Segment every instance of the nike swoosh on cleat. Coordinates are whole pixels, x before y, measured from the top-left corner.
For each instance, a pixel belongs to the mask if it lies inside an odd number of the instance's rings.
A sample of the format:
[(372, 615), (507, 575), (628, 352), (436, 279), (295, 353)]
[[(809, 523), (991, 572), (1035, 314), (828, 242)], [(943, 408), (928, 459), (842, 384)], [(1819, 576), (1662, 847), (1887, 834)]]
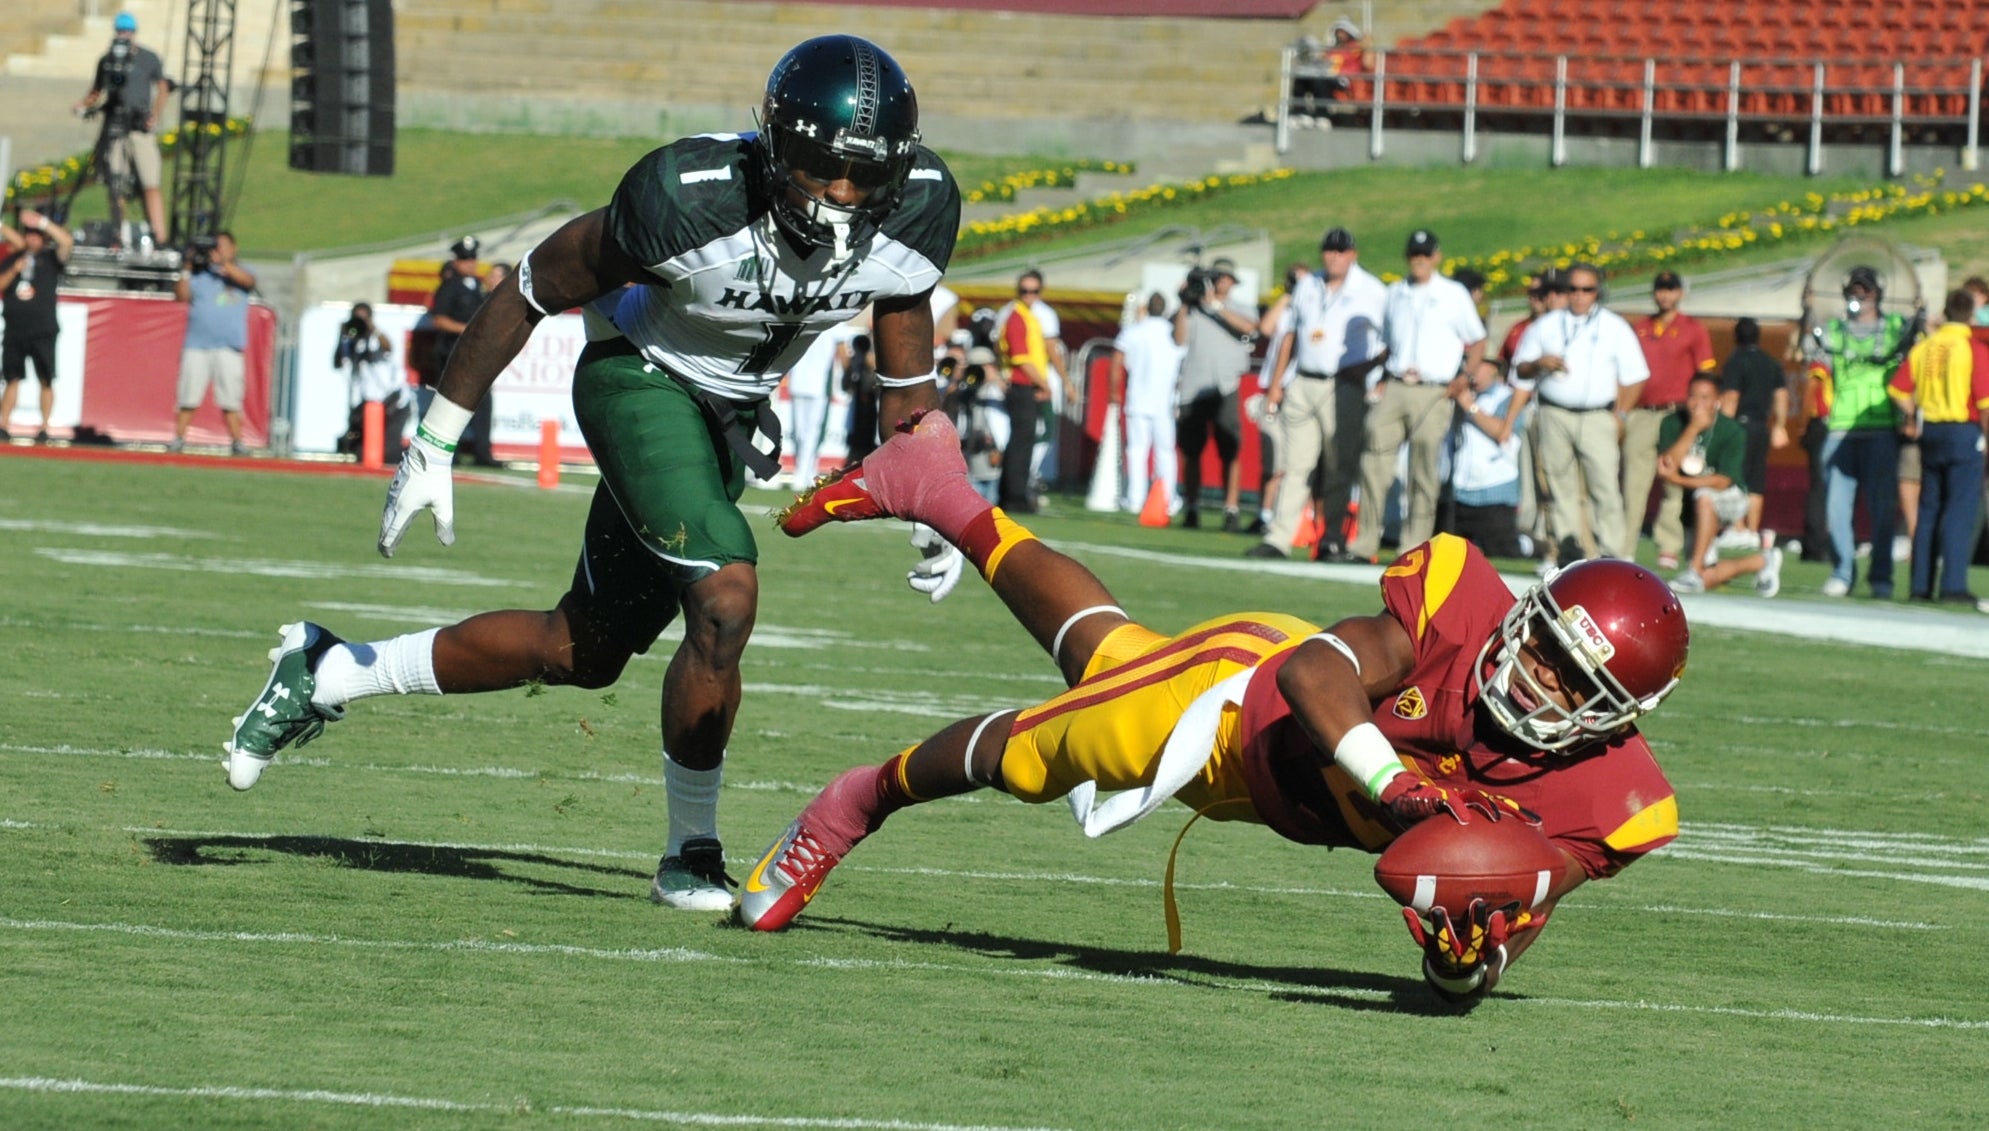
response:
[(833, 516), (841, 509), (867, 501), (862, 496), (831, 501), (824, 504), (823, 509), (827, 514)]
[(755, 866), (745, 881), (744, 890), (756, 894), (770, 889), (762, 881), (762, 877), (769, 866), (788, 842), (788, 837), (782, 836)]

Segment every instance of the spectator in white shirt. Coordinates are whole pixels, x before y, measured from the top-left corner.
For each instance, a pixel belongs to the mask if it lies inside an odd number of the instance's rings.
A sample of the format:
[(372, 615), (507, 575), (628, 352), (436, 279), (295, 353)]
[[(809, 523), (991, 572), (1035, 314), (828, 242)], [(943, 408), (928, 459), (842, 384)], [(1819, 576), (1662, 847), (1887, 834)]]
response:
[(790, 418), (787, 433), (791, 439), (794, 456), (793, 482), (796, 488), (804, 488), (817, 477), (818, 455), (837, 378), (846, 370), (851, 359), (851, 341), (864, 330), (854, 323), (842, 323), (821, 334), (787, 373)]
[[(1277, 412), (1281, 425), (1286, 478), (1275, 512), (1262, 541), (1245, 551), (1249, 557), (1284, 558), (1296, 535), (1315, 473), (1321, 475), (1324, 504), (1320, 514), (1328, 541), (1336, 542), (1343, 522), (1348, 491), (1365, 438), (1361, 429), (1367, 377), (1382, 360), (1381, 332), (1388, 292), (1379, 279), (1359, 266), (1356, 240), (1345, 227), (1327, 229), (1320, 243), (1321, 273), (1301, 275), (1265, 314), (1261, 329), (1268, 335), (1289, 317), (1291, 330), (1277, 349), (1279, 381), (1266, 393), (1266, 408)], [(1338, 546), (1321, 547), (1321, 556), (1331, 557)], [(1354, 410), (1342, 416), (1343, 404)]]
[(1519, 418), (1527, 397), (1502, 380), (1498, 364), (1488, 359), (1480, 362), (1472, 374), (1471, 387), (1456, 398), (1455, 424), (1448, 447), (1450, 458), (1449, 476), (1453, 505), (1444, 530), (1468, 539), (1490, 556), (1531, 557), (1532, 541), (1517, 530), (1518, 505), (1521, 498), (1521, 431)]
[(1581, 542), (1582, 500), (1587, 495), (1595, 556), (1629, 557), (1635, 532), (1627, 531), (1620, 477), (1621, 443), (1625, 420), (1650, 372), (1641, 346), (1629, 322), (1600, 304), (1601, 271), (1591, 265), (1577, 264), (1569, 270), (1569, 308), (1543, 314), (1528, 327), (1514, 355), (1517, 388), (1534, 388), (1540, 403), (1536, 460), (1548, 489), (1548, 532), (1554, 543), (1553, 558), (1564, 564), (1586, 555)]
[(1387, 288), (1382, 337), (1387, 349), (1384, 377), (1370, 394), (1361, 471), (1361, 514), (1356, 536), (1348, 548), (1350, 557), (1371, 561), (1378, 557), (1385, 502), (1394, 474), (1398, 451), (1405, 441), (1409, 446), (1409, 481), (1398, 546), (1418, 545), (1433, 535), (1440, 487), (1438, 460), (1452, 417), (1445, 402), (1468, 387), (1468, 372), (1484, 355), (1486, 330), (1467, 289), (1436, 272), (1441, 258), (1437, 236), (1423, 228), (1411, 233), (1405, 250), (1409, 274)]
[(1164, 490), (1171, 516), (1178, 509), (1175, 410), (1177, 385), (1184, 349), (1175, 341), (1172, 322), (1166, 315), (1167, 301), (1157, 292), (1146, 299), (1145, 318), (1123, 329), (1114, 341), (1110, 373), (1111, 405), (1123, 406), (1126, 467), (1124, 509), (1139, 513), (1150, 491), (1149, 461)]

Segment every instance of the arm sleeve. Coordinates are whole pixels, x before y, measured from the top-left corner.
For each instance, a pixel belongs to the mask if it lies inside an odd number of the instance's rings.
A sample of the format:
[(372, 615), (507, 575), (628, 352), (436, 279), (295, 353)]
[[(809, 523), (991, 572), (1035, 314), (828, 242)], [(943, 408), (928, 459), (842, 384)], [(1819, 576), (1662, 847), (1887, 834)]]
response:
[(1630, 386), (1648, 381), (1650, 374), (1648, 363), (1634, 330), (1630, 329), (1627, 322), (1616, 320), (1612, 322), (1617, 362), (1619, 386)]
[(1971, 380), (1970, 403), (1971, 407), (1978, 410), (1989, 406), (1989, 345), (1979, 340), (1971, 341), (1973, 365)]
[(1704, 325), (1694, 320), (1694, 333), (1691, 350), (1695, 372), (1706, 372), (1718, 368), (1718, 364), (1714, 356), (1710, 336)]
[(1902, 360), (1892, 376), (1889, 385), (1890, 392), (1910, 401), (1916, 389), (1916, 383), (1912, 370), (1912, 361), (1910, 356), (1906, 359)]

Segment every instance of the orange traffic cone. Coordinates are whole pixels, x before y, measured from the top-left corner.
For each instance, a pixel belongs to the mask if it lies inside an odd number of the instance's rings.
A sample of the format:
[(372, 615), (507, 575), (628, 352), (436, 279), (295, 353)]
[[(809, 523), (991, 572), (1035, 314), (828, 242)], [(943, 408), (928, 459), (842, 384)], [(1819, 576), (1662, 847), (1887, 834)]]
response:
[(1165, 527), (1169, 525), (1169, 500), (1165, 487), (1160, 481), (1156, 480), (1152, 484), (1139, 516), (1139, 524), (1146, 527)]
[(1325, 524), (1319, 519), (1315, 508), (1308, 502), (1295, 535), (1294, 548), (1304, 548), (1308, 550), (1317, 545), (1325, 532)]

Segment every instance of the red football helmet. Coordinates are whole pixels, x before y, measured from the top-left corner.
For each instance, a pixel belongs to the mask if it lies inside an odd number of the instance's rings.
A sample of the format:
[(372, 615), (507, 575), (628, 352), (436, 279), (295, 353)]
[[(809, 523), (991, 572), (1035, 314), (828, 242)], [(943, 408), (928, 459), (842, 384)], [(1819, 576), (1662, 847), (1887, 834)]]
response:
[[(1599, 559), (1581, 562), (1545, 577), (1520, 598), (1481, 652), (1477, 669), (1478, 693), (1499, 724), (1513, 735), (1543, 750), (1560, 750), (1615, 734), (1657, 706), (1676, 685), (1685, 665), (1690, 637), (1685, 615), (1675, 593), (1653, 573), (1625, 560)], [(1585, 693), (1573, 711), (1562, 709), (1536, 680), (1532, 669), (1520, 659), (1529, 644), (1545, 660), (1562, 670), (1568, 688)], [(1581, 687), (1584, 674), (1592, 687)]]

